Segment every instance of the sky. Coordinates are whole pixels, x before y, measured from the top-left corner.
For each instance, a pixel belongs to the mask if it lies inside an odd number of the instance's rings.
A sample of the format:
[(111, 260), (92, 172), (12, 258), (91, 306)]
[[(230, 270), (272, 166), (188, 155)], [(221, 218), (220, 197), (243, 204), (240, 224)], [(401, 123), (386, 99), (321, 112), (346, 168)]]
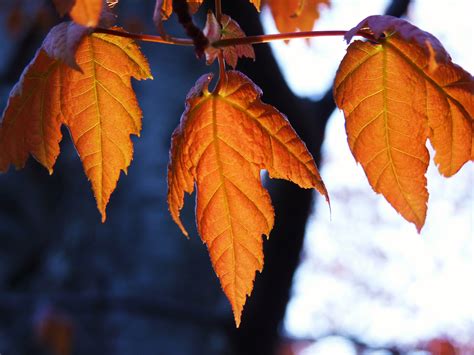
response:
[[(330, 193), (332, 210), (331, 216), (323, 199), (317, 199), (315, 211), (309, 222), (301, 265), (297, 271), (285, 321), (285, 333), (294, 338), (314, 338), (333, 331), (354, 335), (371, 344), (391, 344), (410, 345), (441, 336), (451, 337), (462, 343), (474, 339), (474, 235), (473, 231), (474, 209), (474, 168), (472, 162), (465, 165), (457, 175), (448, 179), (441, 177), (432, 163), (427, 174), (430, 195), (427, 222), (421, 233), (417, 233), (414, 226), (402, 219), (381, 196), (372, 191), (362, 170), (355, 162), (349, 150), (344, 129), (344, 118), (340, 112), (334, 112), (327, 127), (321, 174)], [(316, 99), (331, 85), (337, 66), (345, 53), (346, 46), (342, 38), (316, 38), (309, 45), (304, 41), (294, 41), (287, 45), (280, 43), (273, 46), (289, 85), (298, 95)], [(474, 36), (472, 24), (473, 2), (457, 0), (448, 3), (437, 0), (413, 0), (408, 20), (439, 38), (455, 62), (470, 72), (474, 72)], [(333, 0), (331, 9), (323, 12), (316, 26), (317, 30), (350, 29), (366, 16), (383, 13), (388, 1), (378, 0), (364, 2), (363, 7), (357, 0)], [(354, 347), (338, 338), (331, 337), (302, 351), (300, 355), (355, 354)], [(266, 32), (272, 33), (276, 31), (270, 15), (264, 12)]]

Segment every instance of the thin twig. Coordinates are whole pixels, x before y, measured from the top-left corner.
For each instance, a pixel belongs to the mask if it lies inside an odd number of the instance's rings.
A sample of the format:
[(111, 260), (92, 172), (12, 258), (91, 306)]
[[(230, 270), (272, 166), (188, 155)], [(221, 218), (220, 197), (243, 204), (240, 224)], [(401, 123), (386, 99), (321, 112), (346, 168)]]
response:
[(193, 41), (195, 49), (196, 57), (201, 58), (204, 54), (205, 50), (209, 45), (209, 41), (200, 28), (196, 26), (189, 11), (189, 6), (186, 0), (173, 0), (173, 10), (178, 17), (178, 21), (183, 27), (186, 33)]
[[(347, 31), (341, 30), (333, 30), (329, 31), (312, 31), (298, 32), (284, 33), (263, 35), (249, 36), (237, 38), (231, 38), (219, 40), (210, 44), (215, 48), (239, 45), (246, 44), (256, 44), (267, 43), (275, 41), (287, 40), (296, 39), (304, 39), (318, 37), (340, 36), (344, 36)], [(362, 32), (358, 32), (357, 35), (366, 38), (370, 40), (374, 40), (373, 36), (367, 33)]]
[(121, 37), (129, 38), (142, 41), (174, 45), (189, 46), (193, 46), (194, 44), (192, 40), (185, 38), (174, 38), (166, 39), (161, 36), (142, 34), (133, 33), (103, 28), (97, 27), (99, 28), (95, 28), (94, 32), (108, 34)]
[[(212, 43), (212, 47), (221, 48), (244, 44), (258, 44), (284, 40), (312, 38), (317, 37), (344, 36), (347, 31), (343, 30), (335, 30), (333, 31), (317, 31), (295, 32), (276, 34), (249, 36), (238, 38), (230, 38), (216, 41)], [(167, 39), (160, 36), (134, 33), (102, 28), (98, 27), (93, 31), (97, 33), (103, 33), (142, 41), (167, 44), (173, 45), (190, 46), (195, 45), (191, 39), (183, 38), (175, 38)], [(358, 32), (356, 35), (372, 40), (375, 40), (370, 34), (363, 32)]]

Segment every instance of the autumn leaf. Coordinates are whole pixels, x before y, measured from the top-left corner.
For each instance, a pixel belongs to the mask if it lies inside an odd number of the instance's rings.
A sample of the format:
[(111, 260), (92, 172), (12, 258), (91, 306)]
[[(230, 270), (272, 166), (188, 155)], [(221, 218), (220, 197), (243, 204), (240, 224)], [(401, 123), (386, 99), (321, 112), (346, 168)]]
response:
[[(221, 19), (222, 27), (218, 22), (215, 16), (212, 12), (208, 12), (207, 17), (207, 21), (203, 32), (211, 43), (222, 39), (239, 38), (245, 37), (245, 34), (236, 21), (232, 19), (227, 15), (223, 14)], [(224, 47), (223, 49), (216, 48), (209, 46), (205, 49), (206, 61), (208, 65), (212, 64), (218, 56), (220, 50), (222, 50), (225, 61), (234, 68), (237, 66), (238, 58), (245, 57), (250, 58), (255, 60), (255, 53), (251, 44), (244, 45), (240, 45)]]
[(61, 105), (61, 84), (66, 66), (60, 63), (64, 62), (74, 68), (80, 69), (76, 62), (75, 53), (80, 43), (87, 32), (84, 27), (70, 23), (64, 22), (52, 28), (33, 60), (25, 69), (19, 81), (12, 90), (7, 106), (3, 114), (2, 123), (0, 127), (0, 171), (7, 171), (11, 163), (19, 169), (24, 166), (29, 155), (30, 154), (52, 173), (54, 164), (59, 153), (59, 143), (62, 138), (60, 127), (64, 120)]
[(88, 27), (95, 27), (98, 23), (101, 15), (104, 2), (103, 0), (53, 0), (57, 10), (63, 16), (68, 12), (71, 17), (73, 21), (80, 25)]
[(230, 71), (221, 86), (218, 94), (209, 92), (208, 86), (212, 78), (211, 74), (201, 77), (188, 95), (180, 124), (172, 135), (171, 160), (168, 171), (168, 202), (172, 217), (186, 235), (186, 231), (179, 218), (185, 192), (192, 194), (196, 181), (196, 218), (199, 234), (208, 247), (213, 266), (220, 280), (222, 287), (232, 306), (237, 326), (240, 322), (241, 313), (247, 297), (251, 292), (256, 270), (261, 271), (263, 266), (262, 233), (268, 237), (274, 222), (274, 213), (269, 194), (261, 185), (260, 171), (266, 168), (271, 178), (280, 178), (292, 181), (304, 188), (315, 188), (327, 198), (327, 193), (312, 157), (283, 114), (271, 106), (260, 102), (261, 91), (253, 82), (240, 72)]
[[(167, 20), (173, 12), (173, 0), (157, 0), (156, 2), (155, 9), (154, 20), (156, 24), (157, 24), (163, 20)], [(203, 1), (204, 0), (187, 0), (188, 5), (191, 13), (195, 13), (199, 8)], [(248, 0), (255, 6), (257, 10), (260, 10), (260, 6), (261, 0)], [(161, 13), (158, 13), (157, 9), (161, 9)]]
[[(157, 0), (156, 2), (154, 20), (156, 22), (169, 19), (169, 18), (173, 12), (173, 0)], [(199, 8), (203, 1), (204, 0), (187, 0), (188, 5), (191, 13), (195, 13)], [(158, 12), (156, 9), (161, 9), (161, 12), (158, 16)]]
[(249, 0), (255, 7), (259, 12), (260, 10), (261, 4), (261, 0)]
[(419, 232), (425, 223), (428, 195), (425, 175), (429, 162), (429, 154), (425, 144), (428, 138), (436, 152), (434, 159), (438, 166), (440, 173), (446, 176), (452, 176), (471, 158), (474, 105), (473, 96), (474, 82), (472, 76), (454, 63), (439, 41), (435, 37), (403, 20), (387, 16), (370, 16), (349, 32), (345, 38), (349, 41), (359, 30), (371, 35), (379, 43), (355, 41), (349, 47), (336, 75), (334, 94), (337, 105), (344, 111), (349, 145), (354, 157), (363, 167), (371, 185), (376, 192), (381, 193), (404, 218), (415, 224)]
[(275, 22), (276, 27), (280, 33), (293, 32), (298, 30), (301, 31), (310, 31), (313, 29), (315, 22), (320, 18), (320, 8), (323, 6), (330, 6), (330, 0), (288, 0), (284, 1), (278, 0), (266, 0), (265, 3), (270, 9)]
[(11, 163), (18, 168), (24, 167), (29, 153), (51, 172), (59, 152), (59, 143), (62, 139), (60, 128), (62, 124), (67, 124), (87, 176), (91, 181), (98, 208), (105, 221), (105, 209), (111, 194), (116, 186), (121, 170), (125, 171), (131, 162), (133, 151), (130, 134), (138, 135), (140, 131), (142, 113), (137, 103), (129, 78), (144, 79), (151, 78), (150, 69), (138, 46), (130, 39), (103, 34), (93, 34), (85, 37), (77, 47), (75, 59), (82, 72), (67, 66), (58, 53), (47, 49), (53, 47), (50, 43), (62, 43), (66, 30), (73, 34), (76, 25), (63, 23), (51, 31), (33, 60), (25, 70), (10, 96), (0, 128), (0, 171), (6, 171)]

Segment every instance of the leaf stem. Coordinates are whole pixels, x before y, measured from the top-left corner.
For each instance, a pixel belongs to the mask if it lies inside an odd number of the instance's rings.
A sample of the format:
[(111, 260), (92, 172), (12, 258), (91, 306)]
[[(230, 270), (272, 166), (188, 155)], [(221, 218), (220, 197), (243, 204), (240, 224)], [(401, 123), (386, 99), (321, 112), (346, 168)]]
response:
[(224, 56), (222, 50), (221, 50), (218, 55), (219, 75), (217, 83), (212, 92), (215, 95), (219, 94), (219, 92), (222, 86), (223, 81), (226, 80), (226, 76), (225, 63)]
[(222, 9), (221, 0), (215, 0), (215, 10), (217, 22), (220, 24), (222, 16)]
[[(224, 50), (220, 49), (218, 55), (219, 72), (219, 76), (218, 81), (213, 91), (213, 94), (217, 95), (219, 92), (222, 85), (222, 83), (226, 76), (225, 65), (225, 61), (223, 51)], [(221, 0), (215, 0), (215, 5), (216, 19), (219, 25), (220, 27), (221, 25), (222, 13), (222, 9)]]

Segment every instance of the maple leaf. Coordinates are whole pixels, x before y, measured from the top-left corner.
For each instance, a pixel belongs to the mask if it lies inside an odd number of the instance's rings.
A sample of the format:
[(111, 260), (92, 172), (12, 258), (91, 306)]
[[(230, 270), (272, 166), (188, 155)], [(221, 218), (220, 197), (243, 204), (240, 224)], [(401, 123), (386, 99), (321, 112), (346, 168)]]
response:
[[(154, 20), (156, 24), (160, 23), (162, 20), (166, 20), (170, 17), (173, 12), (173, 0), (157, 0), (156, 2), (154, 16)], [(187, 0), (188, 5), (191, 13), (195, 13), (199, 8), (203, 1), (204, 0)], [(257, 10), (260, 10), (260, 6), (261, 0), (248, 0), (255, 6)], [(161, 8), (161, 11), (156, 10)]]
[(103, 0), (53, 0), (57, 10), (60, 14), (62, 16), (68, 13), (71, 17), (73, 21), (80, 25), (91, 27), (96, 27), (100, 19), (104, 2)]
[(259, 12), (260, 10), (261, 4), (261, 0), (249, 0), (255, 7)]
[(220, 280), (222, 287), (232, 306), (237, 327), (240, 322), (241, 313), (247, 296), (251, 293), (256, 270), (261, 271), (263, 266), (262, 233), (268, 237), (274, 222), (274, 213), (269, 194), (261, 185), (260, 171), (266, 168), (271, 178), (280, 178), (292, 181), (304, 188), (315, 188), (327, 198), (327, 192), (317, 170), (314, 160), (283, 114), (271, 106), (260, 102), (261, 90), (241, 72), (229, 71), (217, 94), (209, 92), (208, 86), (212, 78), (211, 74), (202, 76), (188, 95), (180, 124), (172, 135), (171, 160), (168, 171), (168, 202), (172, 217), (186, 235), (186, 231), (179, 218), (185, 192), (192, 194), (196, 180), (196, 218), (199, 234), (208, 247), (213, 266)]
[(270, 9), (275, 22), (276, 27), (280, 33), (299, 31), (310, 31), (313, 29), (315, 22), (320, 18), (320, 6), (330, 6), (330, 0), (288, 0), (284, 1), (278, 0), (266, 0), (265, 3)]
[(472, 126), (474, 110), (473, 92), (474, 82), (471, 75), (452, 62), (447, 52), (435, 37), (403, 20), (388, 16), (371, 16), (347, 33), (346, 38), (349, 42), (358, 31), (363, 31), (373, 36), (378, 43), (355, 41), (349, 47), (336, 75), (334, 94), (337, 105), (344, 110), (349, 146), (355, 158), (362, 166), (373, 189), (378, 193), (382, 193), (392, 206), (406, 219), (415, 224), (419, 232), (425, 222), (428, 196), (425, 174), (429, 163), (429, 154), (425, 144), (428, 138), (436, 152), (435, 159), (441, 174), (448, 176), (455, 174), (471, 157), (472, 143)]
[[(223, 14), (221, 19), (222, 27), (217, 21), (216, 17), (212, 12), (208, 12), (207, 17), (207, 21), (203, 32), (211, 43), (221, 39), (238, 38), (245, 37), (245, 34), (236, 21), (232, 19), (227, 15)], [(243, 57), (251, 58), (255, 60), (255, 53), (252, 45), (249, 44), (245, 45), (240, 45), (224, 47), (223, 49), (215, 48), (211, 46), (208, 46), (205, 51), (206, 57), (206, 61), (208, 65), (212, 64), (218, 56), (220, 50), (222, 50), (226, 63), (235, 68), (237, 65), (238, 58)]]
[(42, 45), (42, 49), (37, 52), (33, 60), (25, 69), (19, 81), (12, 90), (7, 106), (3, 114), (2, 123), (0, 127), (0, 171), (7, 171), (11, 163), (18, 168), (22, 168), (30, 154), (52, 173), (54, 164), (59, 153), (59, 143), (62, 138), (60, 127), (63, 120), (61, 104), (61, 77), (64, 73), (61, 66), (61, 60), (74, 68), (80, 69), (76, 62), (75, 53), (80, 42), (87, 33), (86, 27), (64, 22), (52, 28)]
[[(166, 20), (170, 17), (173, 12), (173, 0), (158, 0), (156, 1), (154, 18), (155, 22), (159, 22), (162, 20)], [(187, 0), (188, 5), (191, 13), (195, 13), (199, 8), (203, 1), (204, 0)], [(162, 11), (158, 11), (159, 8)]]
[(63, 23), (52, 29), (45, 40), (42, 47), (25, 70), (10, 96), (0, 128), (0, 171), (6, 171), (11, 163), (18, 168), (23, 167), (30, 153), (52, 173), (53, 166), (59, 153), (59, 143), (62, 139), (60, 128), (62, 124), (66, 124), (69, 130), (84, 167), (87, 177), (91, 181), (98, 208), (105, 221), (105, 209), (111, 194), (116, 186), (121, 170), (125, 171), (131, 162), (133, 151), (130, 134), (138, 135), (140, 131), (142, 113), (137, 103), (129, 78), (144, 79), (152, 77), (146, 60), (139, 48), (131, 39), (103, 34), (94, 34), (84, 37), (77, 47), (75, 59), (81, 71), (71, 68), (61, 60), (62, 56), (49, 48), (55, 48), (51, 43), (60, 43), (71, 32), (77, 40), (77, 25)]

